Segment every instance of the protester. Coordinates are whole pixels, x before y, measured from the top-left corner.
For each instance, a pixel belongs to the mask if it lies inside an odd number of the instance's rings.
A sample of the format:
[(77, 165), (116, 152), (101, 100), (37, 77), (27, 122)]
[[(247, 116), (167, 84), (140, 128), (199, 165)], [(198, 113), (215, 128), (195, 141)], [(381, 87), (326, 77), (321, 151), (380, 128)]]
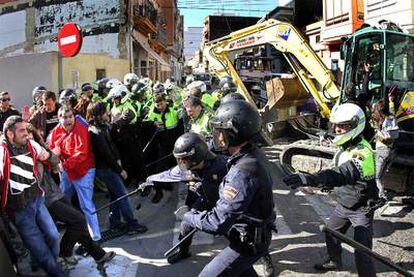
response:
[[(59, 187), (51, 177), (50, 170), (58, 170), (59, 158), (50, 151), (50, 156), (46, 162), (38, 162), (39, 180), (41, 180), (41, 186), (45, 192), (45, 203), (54, 221), (65, 223), (66, 230), (61, 240), (60, 247), (60, 262), (69, 268), (77, 264), (77, 260), (73, 255), (73, 249), (76, 243), (80, 243), (98, 264), (104, 263), (110, 261), (116, 254), (112, 251), (106, 253), (98, 243), (93, 241), (88, 231), (85, 217), (80, 211), (73, 207), (69, 200), (65, 198)], [(28, 126), (29, 135), (37, 142), (44, 147), (44, 142), (32, 125)]]
[(42, 138), (46, 139), (50, 132), (59, 122), (58, 116), (58, 112), (60, 105), (56, 100), (56, 94), (51, 91), (46, 91), (40, 96), (41, 100), (42, 106), (37, 109), (33, 114), (29, 120), (30, 123), (39, 131)]
[(95, 172), (95, 163), (88, 130), (88, 126), (84, 125), (81, 121), (75, 119), (74, 113), (72, 107), (65, 105), (58, 110), (59, 123), (52, 131), (48, 138), (48, 146), (51, 151), (60, 158), (60, 187), (67, 198), (70, 199), (76, 191), (79, 202), (81, 208), (86, 217), (88, 225), (89, 231), (94, 241), (100, 241), (101, 235), (98, 219), (96, 214), (92, 214), (96, 209), (93, 200), (93, 192)]
[(49, 275), (54, 276), (65, 276), (57, 262), (57, 258), (59, 253), (59, 233), (45, 205), (44, 192), (41, 187), (38, 177), (38, 169), (36, 165), (38, 160), (46, 160), (51, 155), (35, 141), (29, 140), (26, 124), (20, 116), (11, 116), (5, 121), (3, 129), (4, 135), (2, 143), (0, 147), (0, 152), (2, 157), (0, 166), (1, 172), (0, 179), (1, 205), (2, 213), (13, 217), (14, 223), (25, 245), (29, 250), (32, 256)]
[[(123, 169), (118, 151), (110, 135), (108, 122), (109, 118), (104, 104), (100, 102), (96, 102), (89, 105), (87, 112), (87, 120), (90, 125), (89, 130), (92, 146), (96, 159), (96, 176), (107, 185), (111, 201), (123, 196), (126, 194), (126, 189), (121, 178), (127, 179), (127, 172)], [(127, 231), (129, 235), (146, 232), (147, 228), (139, 223), (134, 217), (132, 209), (128, 199), (124, 199), (110, 206), (109, 220), (111, 229), (122, 228), (121, 213), (127, 224)]]
[(0, 130), (1, 132), (3, 130), (3, 126), (8, 117), (12, 116), (13, 115), (20, 115), (20, 112), (15, 109), (11, 104), (11, 98), (8, 92), (3, 90), (0, 94)]

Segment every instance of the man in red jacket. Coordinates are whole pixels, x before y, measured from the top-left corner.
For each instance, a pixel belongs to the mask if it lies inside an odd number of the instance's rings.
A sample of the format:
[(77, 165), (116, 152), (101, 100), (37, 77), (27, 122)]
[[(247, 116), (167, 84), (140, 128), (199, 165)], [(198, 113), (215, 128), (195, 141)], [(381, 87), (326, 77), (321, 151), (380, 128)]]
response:
[(53, 129), (48, 138), (48, 147), (61, 159), (60, 184), (61, 189), (67, 198), (71, 198), (76, 190), (80, 206), (85, 215), (88, 224), (88, 228), (92, 238), (96, 241), (101, 240), (101, 235), (97, 215), (92, 213), (96, 210), (93, 200), (93, 189), (95, 173), (95, 164), (88, 131), (88, 126), (83, 122), (79, 120), (75, 120), (75, 116), (71, 107), (65, 105), (60, 108), (58, 112), (59, 124)]

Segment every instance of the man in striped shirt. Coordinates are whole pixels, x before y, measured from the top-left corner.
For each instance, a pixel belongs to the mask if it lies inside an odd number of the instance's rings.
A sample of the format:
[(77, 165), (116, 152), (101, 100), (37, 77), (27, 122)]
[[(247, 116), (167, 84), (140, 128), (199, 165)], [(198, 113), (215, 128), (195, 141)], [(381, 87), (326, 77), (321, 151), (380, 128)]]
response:
[(0, 146), (0, 187), (1, 209), (2, 214), (6, 214), (12, 217), (23, 242), (35, 259), (50, 276), (65, 276), (58, 264), (56, 260), (59, 253), (59, 233), (44, 203), (44, 193), (39, 184), (36, 160), (44, 160), (48, 158), (49, 154), (45, 149), (35, 142), (28, 139), (28, 133), (26, 124), (20, 116), (11, 116), (6, 121), (3, 128), (4, 137), (2, 139)]

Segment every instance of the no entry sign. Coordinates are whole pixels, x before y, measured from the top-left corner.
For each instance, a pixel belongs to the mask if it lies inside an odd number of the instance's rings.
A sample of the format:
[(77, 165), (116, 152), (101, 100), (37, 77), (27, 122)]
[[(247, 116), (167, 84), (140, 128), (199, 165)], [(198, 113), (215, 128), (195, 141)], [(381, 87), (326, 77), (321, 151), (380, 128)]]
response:
[(59, 52), (65, 57), (72, 57), (78, 54), (81, 48), (82, 44), (82, 31), (80, 27), (74, 23), (67, 23), (59, 30), (58, 37), (58, 44)]

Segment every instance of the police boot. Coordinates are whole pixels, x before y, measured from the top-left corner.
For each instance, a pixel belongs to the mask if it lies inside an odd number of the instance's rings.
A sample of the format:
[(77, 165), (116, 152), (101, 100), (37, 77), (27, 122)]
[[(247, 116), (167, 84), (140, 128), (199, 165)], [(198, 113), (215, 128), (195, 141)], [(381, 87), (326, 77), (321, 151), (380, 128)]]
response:
[(260, 262), (263, 266), (263, 270), (264, 276), (268, 277), (272, 277), (275, 276), (275, 270), (272, 261), (272, 259), (269, 253), (268, 253), (260, 259)]
[(314, 267), (316, 270), (325, 271), (340, 271), (342, 268), (342, 260), (340, 259), (335, 260), (330, 258), (329, 258), (324, 262), (315, 264)]
[(156, 189), (156, 192), (151, 201), (152, 203), (156, 203), (161, 202), (159, 201), (163, 198), (163, 194), (162, 189)]
[(182, 260), (190, 257), (191, 255), (191, 253), (187, 250), (185, 250), (179, 249), (169, 256), (168, 257), (167, 259), (168, 263), (172, 264), (177, 263)]

